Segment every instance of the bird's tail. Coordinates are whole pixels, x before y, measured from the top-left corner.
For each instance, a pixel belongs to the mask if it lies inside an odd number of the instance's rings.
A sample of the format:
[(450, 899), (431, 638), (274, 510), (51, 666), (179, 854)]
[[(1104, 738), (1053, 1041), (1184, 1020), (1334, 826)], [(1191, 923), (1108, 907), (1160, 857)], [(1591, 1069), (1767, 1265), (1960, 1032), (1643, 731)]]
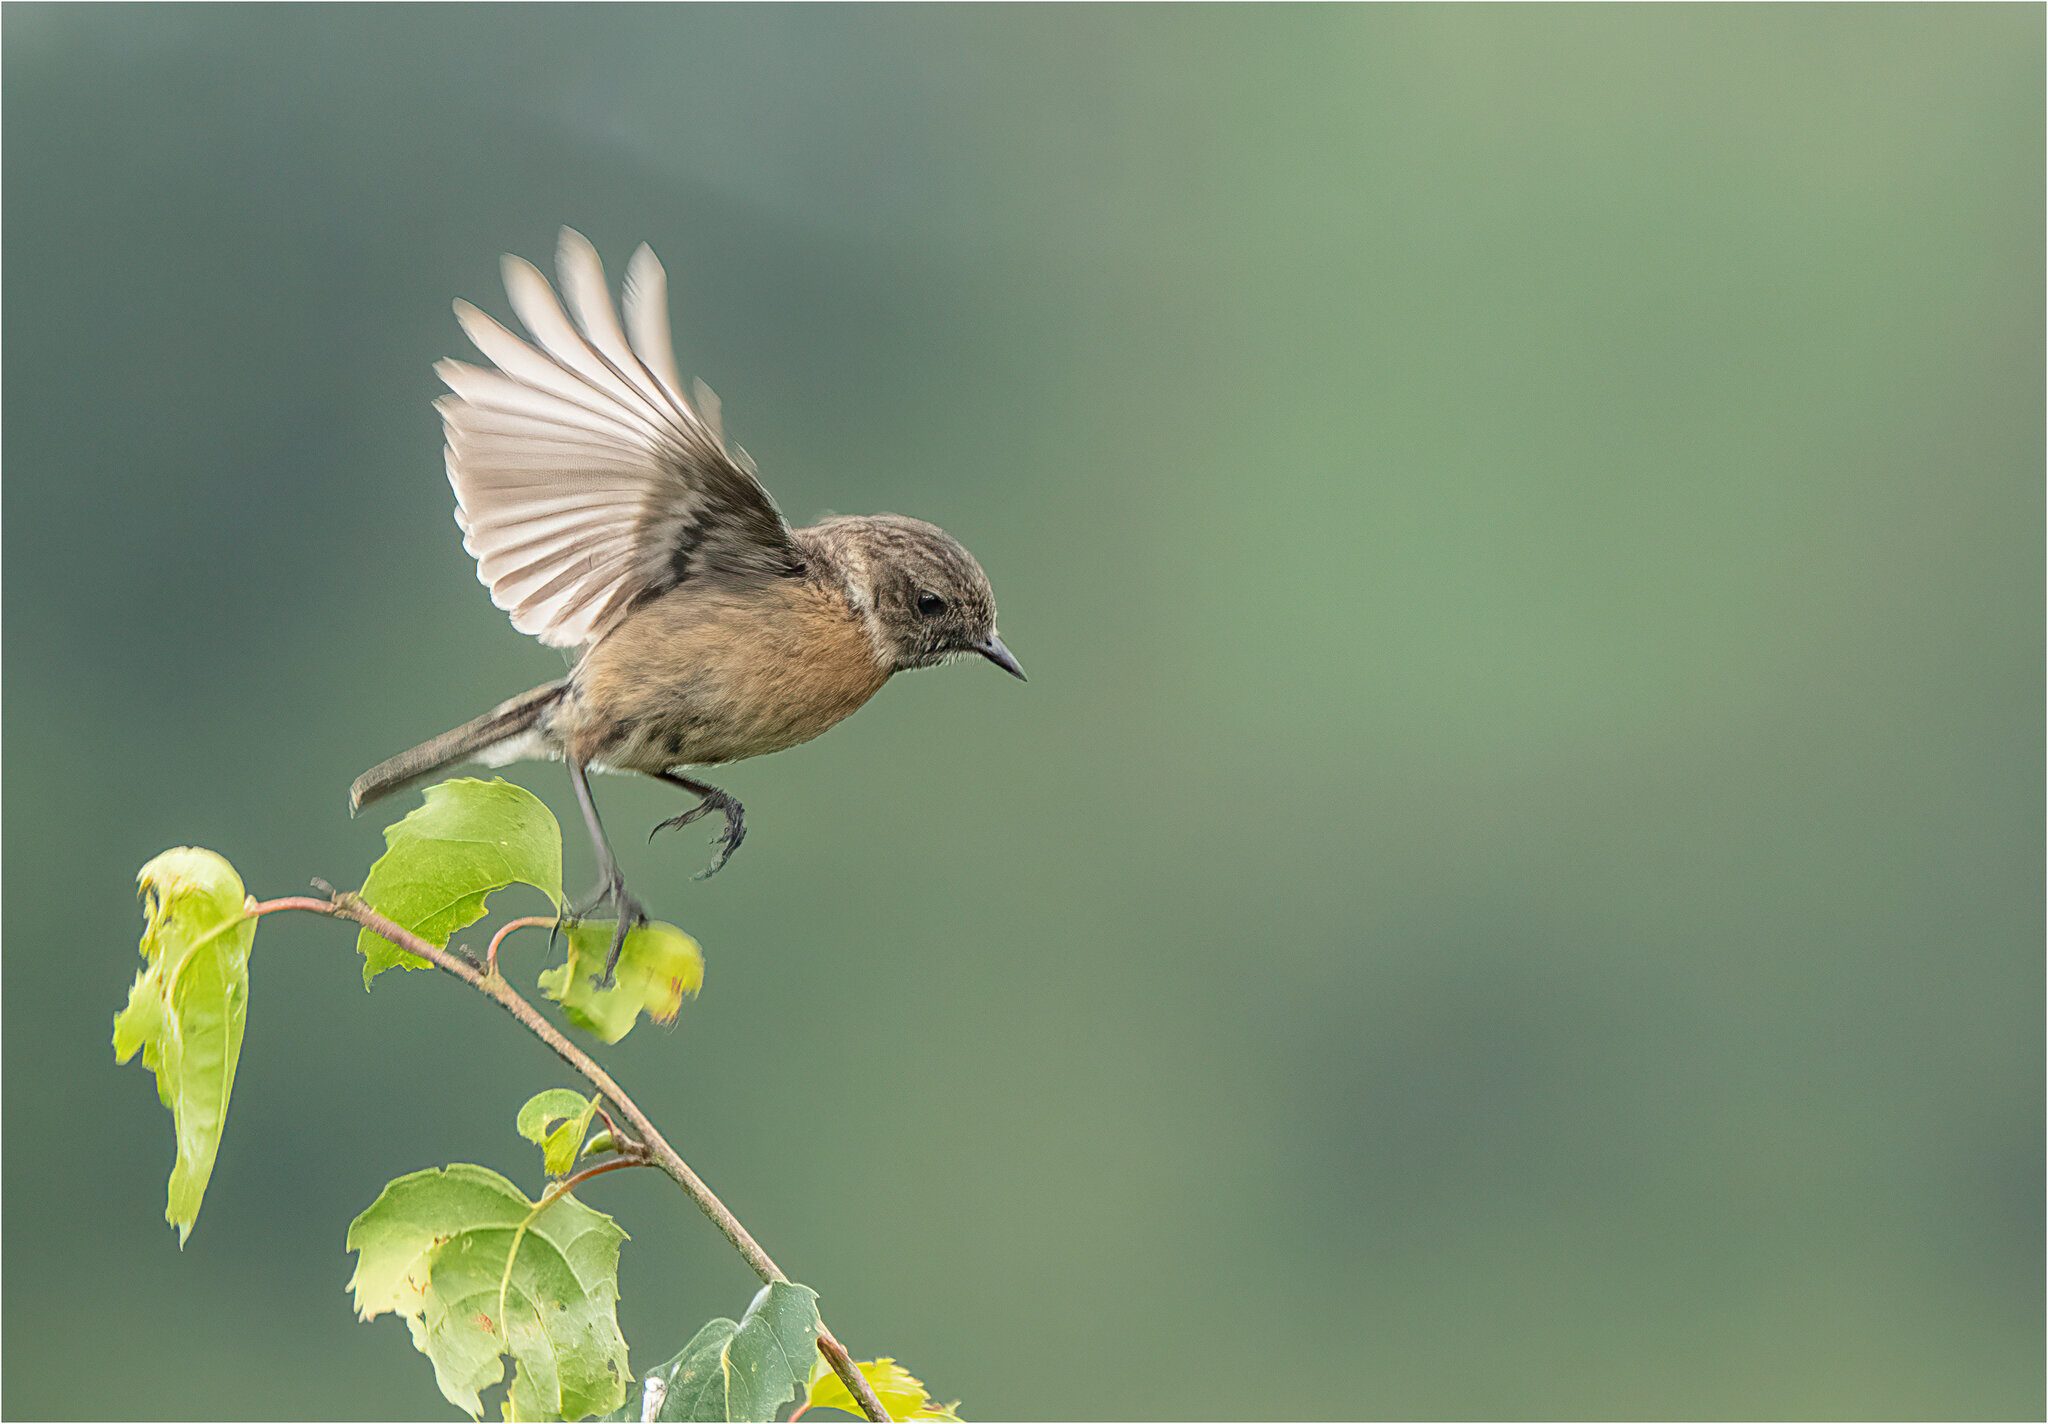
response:
[(351, 815), (380, 798), (414, 784), (447, 767), (476, 758), (534, 728), (545, 711), (561, 698), (568, 684), (565, 680), (543, 685), (507, 701), (479, 717), (382, 762), (357, 778), (350, 790)]

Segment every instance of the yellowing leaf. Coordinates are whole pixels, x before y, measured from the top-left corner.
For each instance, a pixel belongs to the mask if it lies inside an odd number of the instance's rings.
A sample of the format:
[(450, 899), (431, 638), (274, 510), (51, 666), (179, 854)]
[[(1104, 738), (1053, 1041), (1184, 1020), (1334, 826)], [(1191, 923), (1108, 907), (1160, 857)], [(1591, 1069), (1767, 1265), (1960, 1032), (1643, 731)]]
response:
[[(384, 831), (388, 850), (373, 865), (360, 894), (374, 909), (437, 946), (445, 946), (453, 934), (484, 916), (488, 894), (517, 882), (538, 887), (558, 907), (562, 901), (560, 832), (552, 812), (529, 792), (506, 781), (463, 778), (428, 787), (423, 805)], [(388, 968), (425, 969), (429, 964), (366, 928), (358, 934), (366, 985)]]
[(146, 961), (114, 1026), (113, 1043), (118, 1062), (127, 1063), (140, 1048), (144, 1064), (155, 1076), (160, 1099), (173, 1115), (177, 1154), (169, 1180), (166, 1219), (178, 1227), (181, 1247), (196, 1219), (218, 1150), (244, 1035), (248, 988), (248, 961), (257, 923), (245, 912), (246, 892), (232, 865), (214, 852), (186, 846), (164, 852), (144, 866), (138, 877), (147, 922), (139, 948)]
[(547, 997), (561, 1004), (570, 1021), (614, 1044), (630, 1031), (642, 1011), (661, 1024), (673, 1023), (684, 999), (699, 992), (703, 978), (703, 954), (696, 941), (672, 925), (654, 921), (635, 927), (628, 935), (617, 967), (614, 988), (599, 991), (591, 978), (602, 969), (614, 935), (614, 922), (585, 922), (569, 927), (567, 962), (541, 974), (537, 985)]
[[(874, 1360), (856, 1362), (856, 1368), (871, 1387), (893, 1421), (922, 1420), (958, 1421), (959, 1401), (941, 1405), (930, 1398), (924, 1384), (888, 1356)], [(821, 1356), (811, 1370), (805, 1408), (830, 1408), (861, 1418), (866, 1417), (846, 1387)]]
[(559, 1176), (569, 1171), (576, 1161), (597, 1106), (596, 1099), (567, 1089), (550, 1089), (534, 1096), (520, 1109), (516, 1123), (519, 1134), (543, 1149), (545, 1170), (549, 1176)]
[(627, 1350), (616, 1321), (618, 1255), (625, 1235), (611, 1218), (564, 1194), (540, 1212), (509, 1180), (481, 1166), (457, 1164), (399, 1177), (350, 1225), (346, 1247), (359, 1255), (349, 1286), (363, 1320), (391, 1311), (406, 1319), (415, 1347), (431, 1360), (443, 1396), (475, 1417), (482, 1417), (481, 1391), (503, 1378), (502, 1356), (510, 1355), (516, 1368), (506, 1401), (507, 1418), (576, 1419), (614, 1409), (625, 1400), (628, 1385)]

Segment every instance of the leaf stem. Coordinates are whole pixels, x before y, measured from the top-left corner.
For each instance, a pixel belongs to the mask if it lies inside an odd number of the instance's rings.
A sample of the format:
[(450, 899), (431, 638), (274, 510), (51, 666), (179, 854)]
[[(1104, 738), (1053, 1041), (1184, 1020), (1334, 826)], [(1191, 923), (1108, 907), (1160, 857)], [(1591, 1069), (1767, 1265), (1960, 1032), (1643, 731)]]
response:
[(498, 1302), (498, 1327), (509, 1346), (510, 1339), (506, 1302), (518, 1251), (531, 1225), (552, 1206), (584, 1181), (607, 1172), (638, 1166), (656, 1165), (644, 1156), (628, 1156), (591, 1167), (562, 1180), (547, 1190), (516, 1228), (501, 1278)]
[(642, 1147), (623, 1131), (607, 1110), (601, 1097), (596, 1102), (596, 1110), (599, 1117), (603, 1119), (607, 1132), (611, 1135), (613, 1142), (613, 1150), (624, 1155), (644, 1154)]
[[(662, 1169), (714, 1224), (759, 1278), (772, 1285), (790, 1280), (742, 1224), (668, 1142), (644, 1112), (607, 1071), (568, 1038), (495, 972), (488, 972), (447, 949), (437, 947), (379, 913), (354, 893), (337, 891), (330, 899), (296, 896), (257, 902), (252, 896), (246, 907), (248, 915), (259, 916), (281, 910), (301, 910), (353, 921), (423, 959), (490, 998), (614, 1104), (632, 1126), (648, 1159)], [(847, 1351), (820, 1319), (817, 1345), (820, 1352), (871, 1421), (888, 1421), (888, 1414)], [(585, 1177), (621, 1164), (602, 1164), (581, 1175)]]
[(588, 1167), (557, 1183), (545, 1193), (541, 1202), (537, 1204), (537, 1212), (543, 1210), (590, 1178), (610, 1172), (632, 1167), (658, 1165), (649, 1159), (637, 1156), (627, 1156)]
[(547, 926), (557, 923), (553, 917), (537, 916), (526, 916), (509, 921), (498, 930), (491, 940), (486, 953), (486, 973), (497, 973), (497, 962), (500, 945), (512, 932), (521, 928)]

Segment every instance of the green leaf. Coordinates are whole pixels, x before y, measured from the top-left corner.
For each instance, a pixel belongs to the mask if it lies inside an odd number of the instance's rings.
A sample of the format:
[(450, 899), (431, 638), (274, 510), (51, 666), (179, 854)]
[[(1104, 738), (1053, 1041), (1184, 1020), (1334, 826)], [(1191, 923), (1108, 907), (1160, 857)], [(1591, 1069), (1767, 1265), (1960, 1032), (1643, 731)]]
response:
[[(661, 1421), (769, 1421), (806, 1386), (819, 1328), (816, 1293), (795, 1283), (775, 1283), (759, 1291), (740, 1322), (717, 1318), (702, 1328), (677, 1356), (648, 1373), (662, 1395), (651, 1418)], [(640, 1421), (643, 1417), (643, 1396), (648, 1380), (641, 1380), (632, 1388), (623, 1408), (608, 1417), (615, 1420)]]
[(257, 921), (246, 914), (246, 891), (230, 863), (212, 851), (186, 847), (166, 851), (148, 863), (137, 876), (147, 919), (139, 950), (147, 962), (114, 1024), (113, 1045), (118, 1063), (127, 1063), (140, 1048), (144, 1065), (154, 1074), (160, 1099), (173, 1115), (177, 1156), (169, 1178), (166, 1219), (178, 1227), (181, 1247), (196, 1219), (218, 1151), (244, 1033), (248, 990), (248, 963)]
[[(559, 907), (562, 901), (560, 832), (552, 812), (528, 791), (503, 780), (456, 779), (427, 788), (423, 805), (385, 831), (387, 851), (373, 866), (360, 894), (373, 908), (436, 946), (445, 946), (453, 934), (484, 916), (488, 894), (514, 883), (532, 884)], [(423, 969), (429, 964), (366, 928), (358, 934), (366, 985), (388, 968)]]
[[(959, 1401), (941, 1405), (931, 1398), (924, 1384), (891, 1357), (854, 1362), (893, 1421), (933, 1420), (959, 1422)], [(864, 1419), (864, 1414), (850, 1392), (821, 1356), (811, 1370), (805, 1408), (830, 1408)]]
[(349, 1286), (363, 1320), (394, 1311), (407, 1321), (415, 1347), (431, 1360), (443, 1396), (476, 1418), (483, 1412), (479, 1392), (503, 1378), (502, 1355), (516, 1364), (506, 1403), (510, 1417), (575, 1419), (615, 1409), (628, 1392), (627, 1350), (616, 1320), (618, 1256), (625, 1235), (611, 1218), (564, 1194), (540, 1212), (509, 1180), (481, 1166), (458, 1164), (399, 1177), (350, 1225), (346, 1245), (359, 1256)]
[(537, 985), (547, 997), (561, 1004), (571, 1022), (613, 1044), (630, 1032), (642, 1010), (659, 1023), (673, 1023), (685, 998), (695, 995), (703, 985), (704, 956), (697, 942), (675, 926), (657, 921), (635, 927), (627, 936), (616, 971), (614, 988), (602, 991), (595, 988), (592, 977), (602, 969), (614, 932), (614, 922), (584, 922), (569, 927), (567, 962), (541, 974)]
[(521, 1107), (517, 1119), (517, 1129), (521, 1136), (542, 1147), (545, 1171), (551, 1176), (559, 1176), (568, 1172), (579, 1157), (585, 1134), (596, 1112), (597, 1098), (558, 1088), (537, 1094)]

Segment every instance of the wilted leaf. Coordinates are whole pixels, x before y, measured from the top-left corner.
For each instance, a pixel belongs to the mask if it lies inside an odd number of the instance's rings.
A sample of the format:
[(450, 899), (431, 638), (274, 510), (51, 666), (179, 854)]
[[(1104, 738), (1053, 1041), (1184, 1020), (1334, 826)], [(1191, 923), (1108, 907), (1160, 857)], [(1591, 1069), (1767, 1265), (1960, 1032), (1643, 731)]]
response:
[[(816, 1294), (802, 1284), (778, 1283), (763, 1287), (739, 1322), (719, 1317), (702, 1328), (676, 1357), (648, 1372), (664, 1393), (652, 1418), (661, 1421), (774, 1421), (781, 1407), (803, 1390), (816, 1346), (819, 1323)], [(613, 1420), (641, 1421), (644, 1379), (636, 1382)]]
[(167, 851), (150, 861), (137, 876), (147, 919), (139, 949), (148, 964), (132, 985), (127, 1005), (114, 1021), (113, 1045), (119, 1063), (127, 1063), (140, 1048), (144, 1065), (154, 1073), (160, 1098), (173, 1115), (177, 1154), (169, 1179), (166, 1218), (179, 1229), (181, 1247), (195, 1221), (215, 1161), (234, 1080), (246, 1019), (249, 957), (257, 922), (245, 913), (246, 891), (232, 866), (215, 852), (188, 846)]
[[(884, 1357), (875, 1360), (856, 1362), (856, 1368), (867, 1381), (893, 1421), (930, 1420), (959, 1422), (959, 1401), (940, 1405), (929, 1396), (925, 1386), (892, 1358)], [(812, 1367), (805, 1408), (831, 1408), (860, 1418), (865, 1416), (848, 1389), (821, 1356)]]
[[(503, 1378), (502, 1355), (516, 1364), (507, 1402), (510, 1415), (521, 1418), (580, 1418), (616, 1408), (627, 1394), (627, 1350), (616, 1320), (618, 1248), (626, 1236), (609, 1217), (565, 1194), (541, 1212), (510, 1181), (481, 1166), (458, 1164), (399, 1177), (350, 1225), (346, 1245), (359, 1256), (349, 1287), (363, 1320), (394, 1311), (406, 1319), (416, 1348), (431, 1360), (443, 1396), (473, 1416), (481, 1417), (480, 1392)], [(508, 1276), (506, 1267), (516, 1237), (519, 1245)]]
[[(488, 782), (465, 777), (428, 787), (423, 805), (384, 831), (388, 850), (374, 864), (360, 894), (376, 910), (437, 946), (445, 946), (452, 934), (484, 916), (488, 894), (517, 882), (538, 887), (558, 908), (562, 902), (560, 832), (552, 812), (530, 792), (499, 778)], [(429, 964), (366, 928), (358, 934), (366, 985), (388, 968), (423, 969)]]
[(598, 991), (592, 977), (602, 969), (615, 931), (614, 922), (585, 922), (569, 927), (567, 962), (541, 974), (537, 985), (547, 997), (561, 1004), (569, 1020), (612, 1044), (629, 1033), (641, 1011), (662, 1024), (673, 1022), (685, 997), (696, 995), (703, 982), (703, 954), (696, 941), (673, 925), (654, 921), (635, 927), (628, 935), (616, 968), (614, 988)]
[(516, 1126), (521, 1136), (539, 1145), (543, 1149), (545, 1170), (551, 1177), (567, 1173), (575, 1163), (597, 1106), (595, 1097), (560, 1088), (545, 1091), (528, 1100), (519, 1111)]

